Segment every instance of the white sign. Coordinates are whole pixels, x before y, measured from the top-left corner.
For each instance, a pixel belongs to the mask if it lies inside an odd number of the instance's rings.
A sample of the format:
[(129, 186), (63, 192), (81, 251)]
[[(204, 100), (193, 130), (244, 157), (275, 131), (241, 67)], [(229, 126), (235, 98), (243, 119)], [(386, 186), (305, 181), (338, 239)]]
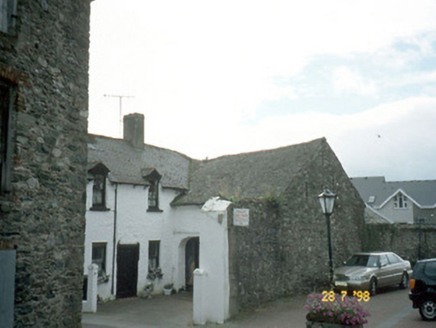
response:
[(249, 209), (236, 209), (235, 207), (233, 214), (233, 224), (236, 226), (248, 226), (249, 224)]

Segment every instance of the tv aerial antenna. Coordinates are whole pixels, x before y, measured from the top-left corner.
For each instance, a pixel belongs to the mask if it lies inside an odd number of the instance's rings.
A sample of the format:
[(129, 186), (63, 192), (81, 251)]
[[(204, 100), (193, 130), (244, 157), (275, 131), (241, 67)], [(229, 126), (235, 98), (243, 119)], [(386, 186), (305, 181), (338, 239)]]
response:
[(120, 95), (104, 94), (104, 97), (118, 98), (119, 100), (119, 130), (120, 138), (123, 138), (122, 131), (123, 122), (122, 121), (122, 100), (125, 98), (134, 98), (134, 96), (126, 95)]

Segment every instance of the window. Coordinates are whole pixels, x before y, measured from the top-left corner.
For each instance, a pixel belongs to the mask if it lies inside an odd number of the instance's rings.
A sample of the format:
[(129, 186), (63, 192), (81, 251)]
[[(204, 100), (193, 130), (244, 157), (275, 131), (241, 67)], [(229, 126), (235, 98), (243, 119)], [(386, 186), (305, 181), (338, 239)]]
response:
[(394, 208), (399, 208), (404, 209), (408, 207), (408, 200), (406, 196), (400, 193), (395, 196), (394, 197)]
[(436, 275), (436, 262), (427, 262), (424, 268), (424, 274), (429, 277), (435, 277)]
[(14, 104), (15, 94), (15, 88), (2, 79), (0, 79), (0, 195), (10, 191), (10, 180), (11, 158), (12, 149), (11, 146), (11, 125), (12, 109)]
[(148, 263), (148, 267), (149, 271), (155, 270), (160, 267), (159, 266), (159, 261), (160, 245), (160, 241), (149, 241), (149, 250)]
[(92, 246), (92, 263), (97, 264), (99, 268), (98, 269), (98, 276), (104, 276), (106, 273), (106, 249), (107, 243), (93, 243)]
[(105, 204), (106, 178), (104, 174), (98, 174), (94, 175), (93, 187), (92, 202), (92, 206), (95, 208), (105, 208)]
[(386, 255), (381, 255), (379, 261), (381, 262), (379, 262), (381, 266), (385, 266), (389, 264), (389, 263), (388, 259)]
[(142, 177), (147, 181), (148, 185), (148, 212), (163, 212), (159, 208), (159, 182), (162, 176), (159, 173), (155, 168), (143, 168), (142, 171)]
[(16, 0), (0, 0), (0, 31), (6, 33), (10, 32), (11, 28), (15, 27), (16, 15)]
[(148, 194), (148, 203), (149, 209), (158, 209), (158, 204), (159, 206), (158, 199), (158, 189), (159, 185), (157, 180), (151, 180), (150, 182)]
[(106, 182), (108, 175), (109, 170), (101, 163), (97, 163), (92, 169), (88, 170), (91, 175), (92, 184), (92, 205), (91, 210), (100, 211), (106, 211), (110, 209), (106, 207)]
[(395, 264), (400, 262), (400, 259), (394, 254), (387, 254), (389, 261), (391, 264)]

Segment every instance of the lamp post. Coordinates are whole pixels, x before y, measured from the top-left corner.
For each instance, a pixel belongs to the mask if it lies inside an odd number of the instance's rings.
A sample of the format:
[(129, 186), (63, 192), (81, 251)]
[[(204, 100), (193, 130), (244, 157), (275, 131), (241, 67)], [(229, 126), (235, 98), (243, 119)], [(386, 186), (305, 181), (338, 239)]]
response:
[(423, 223), (424, 225), (425, 219), (423, 218), (418, 218), (417, 220), (419, 224), (419, 228), (418, 243), (418, 260), (420, 260), (422, 259), (421, 252), (421, 243), (422, 227)]
[(328, 243), (329, 262), (330, 276), (330, 282), (333, 283), (333, 262), (332, 257), (331, 236), (330, 221), (330, 217), (333, 212), (336, 195), (326, 188), (318, 197), (323, 212), (326, 218), (327, 225)]

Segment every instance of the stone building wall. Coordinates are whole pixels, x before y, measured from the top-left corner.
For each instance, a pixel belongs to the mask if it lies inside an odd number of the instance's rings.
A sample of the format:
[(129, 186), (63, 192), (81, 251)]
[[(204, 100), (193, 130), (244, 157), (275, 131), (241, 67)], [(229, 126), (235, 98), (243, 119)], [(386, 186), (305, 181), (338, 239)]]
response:
[(0, 197), (0, 244), (4, 248), (15, 248), (17, 252), (14, 317), (15, 327), (81, 327), (84, 227), (87, 150), (86, 145), (88, 106), (88, 68), (90, 0), (18, 0), (15, 26), (6, 33), (0, 33), (0, 77), (16, 91), (11, 109), (10, 124), (7, 147), (11, 151), (9, 173), (10, 185), (2, 190)]
[(248, 227), (229, 226), (229, 233), (231, 296), (231, 313), (233, 314), (241, 309), (253, 308), (264, 302), (286, 295), (320, 291), (328, 289), (329, 276), (326, 220), (321, 210), (317, 196), (327, 187), (338, 195), (331, 224), (332, 250), (334, 266), (338, 265), (353, 253), (362, 250), (364, 230), (364, 205), (338, 160), (326, 143), (316, 156), (289, 182), (288, 190), (280, 197), (266, 196), (262, 199), (238, 201), (233, 206), (237, 208), (248, 208), (250, 212), (250, 222)]

